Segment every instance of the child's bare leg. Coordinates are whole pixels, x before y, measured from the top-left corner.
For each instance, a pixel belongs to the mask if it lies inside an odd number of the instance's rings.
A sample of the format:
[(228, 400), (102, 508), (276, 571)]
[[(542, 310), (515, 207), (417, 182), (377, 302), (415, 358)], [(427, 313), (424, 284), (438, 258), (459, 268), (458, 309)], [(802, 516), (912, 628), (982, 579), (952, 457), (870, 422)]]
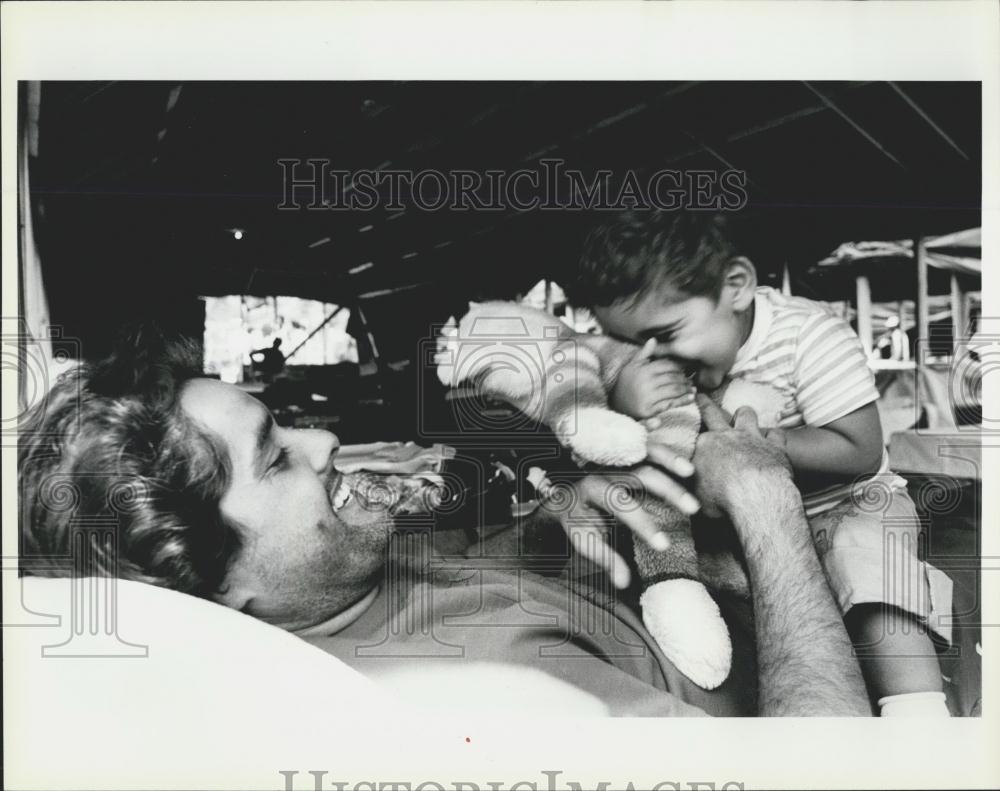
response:
[(919, 625), (914, 617), (900, 609), (885, 604), (864, 604), (853, 607), (844, 619), (852, 640), (870, 693), (874, 701), (893, 696), (921, 693), (940, 693), (919, 701), (920, 713), (948, 716), (944, 703), (942, 681), (937, 655), (929, 634)]

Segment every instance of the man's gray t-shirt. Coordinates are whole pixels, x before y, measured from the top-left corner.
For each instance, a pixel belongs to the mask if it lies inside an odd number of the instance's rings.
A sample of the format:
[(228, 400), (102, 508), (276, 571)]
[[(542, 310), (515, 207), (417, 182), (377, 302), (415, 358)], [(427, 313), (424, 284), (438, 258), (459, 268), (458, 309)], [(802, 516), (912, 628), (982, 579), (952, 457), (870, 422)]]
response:
[(356, 621), (334, 635), (305, 638), (364, 673), (373, 673), (395, 666), (416, 667), (420, 661), (486, 661), (528, 666), (570, 683), (598, 697), (615, 716), (744, 716), (756, 714), (756, 675), (748, 608), (722, 608), (734, 640), (733, 672), (719, 690), (701, 690), (678, 671), (663, 654), (638, 617), (628, 607), (582, 583), (541, 576), (530, 571), (463, 568), (412, 581), (406, 573), (390, 574), (374, 602)]

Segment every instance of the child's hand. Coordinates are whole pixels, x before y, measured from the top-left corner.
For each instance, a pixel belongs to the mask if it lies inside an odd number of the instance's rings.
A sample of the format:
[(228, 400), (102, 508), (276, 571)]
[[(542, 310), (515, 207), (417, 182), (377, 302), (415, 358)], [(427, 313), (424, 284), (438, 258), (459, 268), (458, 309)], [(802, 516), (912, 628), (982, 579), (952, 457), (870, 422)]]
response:
[(610, 404), (614, 410), (638, 420), (651, 419), (672, 407), (694, 402), (695, 390), (678, 364), (667, 358), (657, 358), (653, 356), (657, 343), (655, 338), (651, 338), (634, 358), (623, 367), (611, 395)]

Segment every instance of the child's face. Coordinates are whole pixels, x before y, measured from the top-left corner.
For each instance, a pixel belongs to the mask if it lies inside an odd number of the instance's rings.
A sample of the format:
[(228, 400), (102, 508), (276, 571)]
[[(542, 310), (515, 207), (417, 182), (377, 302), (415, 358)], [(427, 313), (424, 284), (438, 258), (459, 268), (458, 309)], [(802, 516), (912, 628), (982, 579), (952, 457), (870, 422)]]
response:
[(594, 308), (594, 314), (608, 334), (642, 345), (651, 337), (658, 338), (657, 355), (678, 360), (694, 376), (699, 388), (706, 391), (718, 388), (733, 365), (738, 351), (749, 331), (748, 305), (739, 296), (735, 298), (729, 286), (724, 286), (718, 302), (710, 297), (692, 296), (678, 291), (665, 284), (651, 290), (635, 304), (615, 303), (609, 306)]

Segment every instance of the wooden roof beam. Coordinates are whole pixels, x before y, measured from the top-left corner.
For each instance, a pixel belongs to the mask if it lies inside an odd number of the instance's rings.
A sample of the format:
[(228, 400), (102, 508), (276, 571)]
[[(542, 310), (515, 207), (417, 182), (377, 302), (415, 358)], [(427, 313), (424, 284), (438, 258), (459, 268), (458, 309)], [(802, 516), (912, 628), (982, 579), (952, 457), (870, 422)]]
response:
[(895, 83), (890, 81), (888, 84), (921, 118), (956, 152), (965, 160), (969, 162), (969, 157), (962, 149), (916, 102)]
[(803, 81), (803, 84), (821, 100), (826, 105), (838, 115), (887, 158), (904, 171), (908, 169), (878, 141), (855, 121), (843, 110), (831, 100), (808, 82)]

